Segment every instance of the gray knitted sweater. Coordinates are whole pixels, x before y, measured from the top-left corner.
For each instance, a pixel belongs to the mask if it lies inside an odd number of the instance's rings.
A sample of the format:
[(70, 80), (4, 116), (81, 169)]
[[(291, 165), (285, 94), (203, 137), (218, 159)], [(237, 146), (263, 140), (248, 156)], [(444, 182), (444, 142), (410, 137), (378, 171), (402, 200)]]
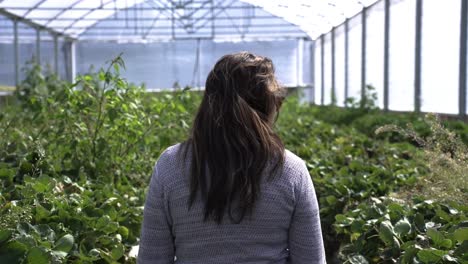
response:
[(201, 263), (205, 264), (216, 263), (282, 263), (326, 263), (319, 216), (319, 210), (313, 183), (303, 160), (286, 150), (286, 158), (281, 177), (276, 177), (269, 181), (262, 179), (261, 193), (251, 217), (247, 215), (240, 224), (231, 223), (227, 215), (220, 225), (211, 220), (203, 222), (203, 202), (197, 198), (190, 211), (186, 208), (189, 195), (189, 176), (186, 169), (190, 164), (190, 157), (184, 160), (177, 152), (182, 145), (178, 144), (167, 149), (160, 157), (153, 171), (145, 204), (138, 258), (138, 264), (155, 263)]

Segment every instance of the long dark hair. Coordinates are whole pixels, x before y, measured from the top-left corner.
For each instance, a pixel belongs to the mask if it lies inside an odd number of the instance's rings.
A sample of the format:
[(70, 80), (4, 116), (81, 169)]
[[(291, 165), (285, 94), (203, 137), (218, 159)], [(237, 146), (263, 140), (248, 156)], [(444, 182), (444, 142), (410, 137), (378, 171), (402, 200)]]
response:
[[(235, 54), (225, 55), (217, 62), (207, 77), (204, 95), (193, 125), (191, 134), (185, 144), (192, 149), (189, 209), (191, 207), (199, 190), (205, 204), (204, 211), (204, 219), (212, 218), (219, 224), (227, 210), (231, 222), (240, 223), (246, 214), (251, 214), (260, 191), (260, 183), (262, 174), (269, 168), (268, 174), (273, 175), (284, 165), (284, 145), (272, 128), (285, 95), (285, 89), (279, 86), (274, 75), (274, 67), (272, 61), (268, 58), (259, 56), (246, 52), (241, 52)], [(236, 213), (237, 217), (233, 217), (233, 209)]]

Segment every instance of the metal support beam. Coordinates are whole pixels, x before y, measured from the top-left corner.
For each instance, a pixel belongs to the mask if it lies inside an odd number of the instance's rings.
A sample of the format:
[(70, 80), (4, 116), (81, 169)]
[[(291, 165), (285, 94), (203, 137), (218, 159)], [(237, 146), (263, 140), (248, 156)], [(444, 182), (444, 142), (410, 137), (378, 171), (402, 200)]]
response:
[(363, 107), (364, 99), (366, 95), (366, 62), (367, 42), (366, 40), (367, 36), (367, 8), (363, 8), (361, 15), (362, 21), (362, 31), (361, 40), (362, 44), (361, 55), (361, 107)]
[(423, 10), (422, 7), (423, 3), (422, 0), (416, 0), (416, 19), (415, 50), (415, 70), (414, 105), (414, 109), (417, 113), (421, 112), (421, 62), (422, 40), (422, 15)]
[(468, 21), (468, 0), (461, 0), (461, 20), (460, 43), (460, 65), (459, 70), (460, 68), (459, 77), (459, 114), (461, 118), (466, 118), (467, 103), (466, 98), (467, 100), (467, 55)]
[(303, 63), (302, 59), (303, 57), (304, 41), (302, 38), (298, 38), (297, 40), (296, 65), (296, 83), (297, 87), (300, 87), (303, 83)]
[(40, 28), (45, 31), (47, 31), (51, 34), (61, 35), (69, 39), (74, 39), (67, 35), (63, 34), (62, 33), (52, 29), (36, 23), (30, 20), (17, 15), (11, 13), (5, 10), (5, 8), (0, 8), (0, 15), (2, 15), (12, 20), (20, 22), (29, 26), (33, 28)]
[(202, 86), (201, 79), (201, 57), (201, 41), (202, 41), (201, 39), (197, 39), (197, 61), (198, 65), (197, 84), (201, 91), (201, 87), (205, 85), (203, 84)]
[(76, 76), (76, 41), (71, 41), (70, 44), (70, 82), (75, 82)]
[(171, 2), (171, 32), (172, 38), (174, 41), (176, 37), (175, 28), (175, 16), (174, 11), (175, 13), (175, 6), (174, 8), (175, 3)]
[(344, 77), (345, 81), (344, 88), (345, 89), (344, 94), (345, 100), (344, 104), (346, 108), (347, 106), (347, 100), (349, 96), (349, 66), (348, 68), (349, 62), (349, 19), (346, 19), (345, 22), (345, 33), (344, 31), (345, 37), (345, 61), (344, 65), (345, 67), (344, 72), (345, 76)]
[(311, 69), (311, 78), (312, 88), (309, 92), (308, 102), (314, 104), (315, 104), (315, 92), (317, 88), (316, 85), (316, 79), (315, 70), (318, 66), (316, 63), (317, 54), (316, 53), (316, 41), (312, 41), (311, 50), (311, 62), (310, 62), (312, 66)]
[(389, 29), (390, 31), (390, 0), (385, 0), (385, 4), (384, 31), (384, 78), (383, 89), (384, 87), (383, 93), (384, 111), (388, 111), (389, 109), (389, 64), (390, 34)]
[(58, 56), (59, 51), (58, 50), (58, 36), (56, 35), (53, 36), (54, 44), (54, 71), (57, 75), (59, 74), (59, 70), (58, 61), (59, 61)]
[(214, 0), (211, 0), (210, 12), (211, 14), (211, 36), (214, 40), (215, 36), (215, 17), (214, 10), (215, 6), (214, 4)]
[(40, 65), (41, 61), (41, 45), (40, 47), (41, 41), (41, 32), (39, 28), (37, 28), (36, 31), (36, 47), (35, 62)]
[(331, 101), (332, 105), (336, 105), (336, 58), (336, 45), (335, 41), (336, 35), (335, 33), (336, 29), (337, 28), (333, 27), (331, 33), (331, 50), (332, 48), (331, 55), (331, 65), (332, 77), (331, 84), (332, 82)]
[(18, 29), (18, 20), (16, 19), (13, 20), (14, 32), (14, 59), (15, 79), (15, 83), (16, 87), (18, 87), (20, 83), (19, 72), (20, 71), (19, 66), (19, 48)]
[(324, 95), (325, 87), (324, 82), (325, 78), (324, 71), (324, 66), (325, 62), (324, 53), (325, 35), (322, 34), (320, 38), (321, 42), (321, 81), (321, 95), (320, 104), (323, 105), (324, 105)]

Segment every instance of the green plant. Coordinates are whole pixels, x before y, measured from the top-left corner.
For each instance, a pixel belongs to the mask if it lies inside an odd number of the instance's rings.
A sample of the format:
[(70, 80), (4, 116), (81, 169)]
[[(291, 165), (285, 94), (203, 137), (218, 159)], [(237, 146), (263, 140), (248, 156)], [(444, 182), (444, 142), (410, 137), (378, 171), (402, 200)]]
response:
[(424, 137), (418, 134), (410, 123), (404, 128), (394, 125), (387, 125), (376, 130), (376, 134), (380, 134), (386, 132), (396, 132), (416, 142), (423, 150), (423, 157), (431, 171), (419, 182), (416, 187), (417, 192), (426, 196), (446, 200), (457, 200), (463, 203), (468, 203), (468, 148), (455, 133), (449, 130), (443, 126), (436, 115), (428, 114), (424, 120), (428, 125), (430, 129), (430, 134)]

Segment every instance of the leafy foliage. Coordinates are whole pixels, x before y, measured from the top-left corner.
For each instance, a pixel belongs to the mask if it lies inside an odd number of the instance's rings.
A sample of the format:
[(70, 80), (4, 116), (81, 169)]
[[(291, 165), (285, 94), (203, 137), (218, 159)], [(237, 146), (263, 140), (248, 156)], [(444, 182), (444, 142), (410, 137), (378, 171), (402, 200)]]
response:
[(111, 263), (132, 261), (128, 254), (130, 247), (137, 244), (142, 220), (142, 208), (145, 193), (140, 190), (145, 189), (152, 166), (162, 150), (184, 138), (188, 127), (187, 123), (198, 101), (188, 92), (167, 93), (156, 96), (148, 96), (143, 87), (128, 84), (118, 73), (125, 63), (118, 57), (110, 62), (106, 70), (82, 76), (73, 85), (41, 73), (39, 67), (33, 66), (17, 92), (18, 104), (14, 107), (5, 109), (5, 114), (0, 117), (1, 148), (0, 155), (0, 201), (0, 263), (61, 263), (65, 261), (80, 262), (102, 262)]
[[(143, 87), (127, 83), (119, 74), (125, 66), (120, 56), (108, 63), (107, 68), (82, 76), (73, 84), (62, 81), (50, 74), (43, 74), (38, 66), (30, 67), (26, 78), (16, 93), (17, 103), (3, 108), (0, 117), (0, 263), (134, 263), (135, 259), (129, 253), (138, 243), (145, 191), (154, 162), (165, 148), (185, 138), (194, 113), (200, 101), (199, 95), (186, 89), (156, 94), (146, 93)], [(372, 263), (390, 262), (443, 263), (467, 263), (467, 207), (464, 201), (426, 200), (422, 191), (419, 197), (403, 200), (396, 199), (396, 193), (406, 193), (413, 188), (419, 188), (421, 180), (430, 177), (435, 171), (418, 145), (404, 135), (393, 133), (374, 135), (375, 128), (385, 124), (403, 125), (412, 122), (415, 131), (424, 137), (430, 135), (431, 129), (419, 115), (381, 114), (375, 107), (371, 87), (366, 102), (348, 102), (352, 107), (346, 110), (333, 107), (311, 107), (299, 104), (296, 96), (290, 96), (284, 104), (276, 128), (288, 148), (304, 159), (312, 177), (320, 203), (322, 224), (329, 262)], [(446, 122), (463, 140), (468, 137), (468, 125), (458, 122)], [(442, 148), (452, 141), (432, 140)], [(464, 163), (456, 163), (463, 178), (465, 170)]]

